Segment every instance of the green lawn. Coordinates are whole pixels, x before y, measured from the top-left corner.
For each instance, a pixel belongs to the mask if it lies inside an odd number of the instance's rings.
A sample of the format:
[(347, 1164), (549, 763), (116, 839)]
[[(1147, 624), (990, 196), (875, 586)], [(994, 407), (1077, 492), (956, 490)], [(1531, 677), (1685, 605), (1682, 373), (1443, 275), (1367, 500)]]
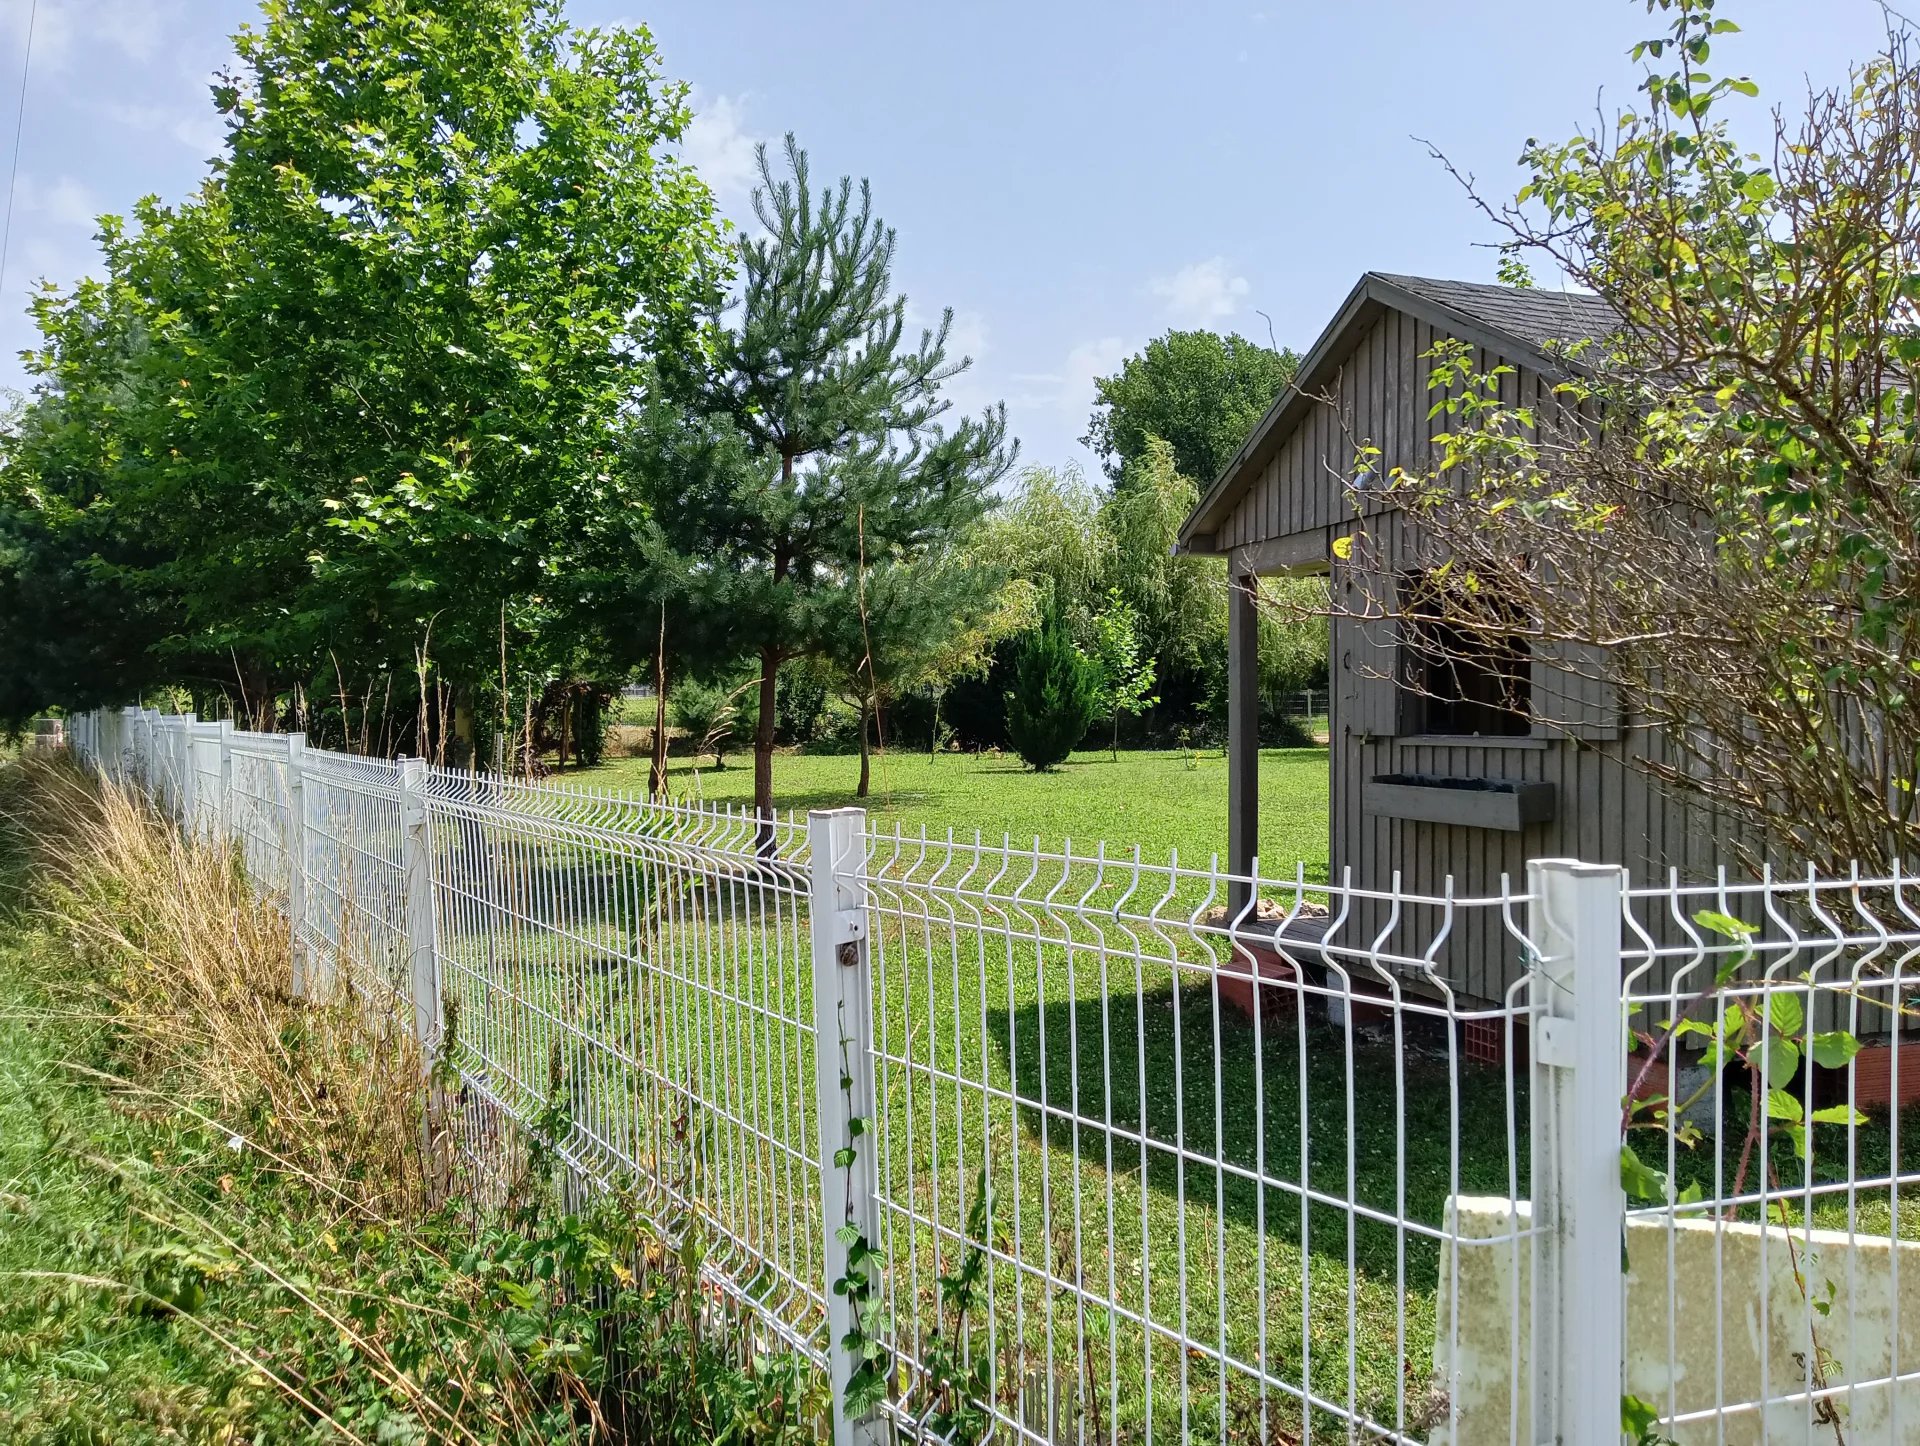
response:
[[(1201, 866), (1226, 847), (1226, 764), (1220, 752), (1122, 751), (1117, 761), (1105, 752), (1080, 752), (1058, 771), (1036, 775), (1010, 756), (897, 754), (875, 759), (870, 809), (877, 819), (910, 830), (969, 835), (977, 829), (992, 841), (1009, 834), (1016, 843), (1054, 845), (1069, 837), (1078, 848), (1107, 843), (1110, 854), (1140, 845), (1144, 858), (1162, 863), (1175, 848), (1183, 864)], [(1264, 750), (1261, 757), (1262, 874), (1289, 878), (1302, 861), (1311, 880), (1327, 878), (1329, 771), (1326, 749)], [(854, 756), (779, 755), (775, 763), (776, 804), (797, 811), (853, 804), (860, 760)], [(735, 754), (724, 769), (713, 770), (710, 757), (672, 760), (672, 789), (677, 795), (739, 805), (752, 800), (751, 758)], [(644, 790), (648, 766), (646, 759), (623, 759), (560, 777)]]

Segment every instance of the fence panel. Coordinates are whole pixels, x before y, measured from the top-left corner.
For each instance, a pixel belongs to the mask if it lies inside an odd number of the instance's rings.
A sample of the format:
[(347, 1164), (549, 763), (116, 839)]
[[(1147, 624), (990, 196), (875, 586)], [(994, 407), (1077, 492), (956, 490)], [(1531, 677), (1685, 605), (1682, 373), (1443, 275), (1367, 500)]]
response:
[(1628, 1388), (1648, 1401), (1680, 1442), (1908, 1442), (1920, 1429), (1920, 1162), (1903, 1128), (1920, 1091), (1920, 1047), (1911, 1041), (1920, 971), (1920, 888), (1900, 871), (1875, 877), (1678, 881), (1631, 890), (1626, 906), (1625, 995), (1630, 1026), (1652, 1046), (1671, 1035), (1692, 1046), (1679, 1062), (1645, 1043), (1627, 1065), (1638, 1094), (1669, 1099), (1678, 1127), (1664, 1128), (1651, 1107), (1636, 1111), (1633, 1133), (1656, 1180), (1627, 1210)]
[[(849, 814), (814, 818), (843, 842), (817, 861), (806, 825), (594, 791), (353, 757), (129, 708), (74, 720), (69, 746), (92, 767), (138, 786), (187, 827), (220, 827), (264, 897), (291, 909), (309, 996), (348, 987), (406, 1021), (424, 998), (455, 1085), (446, 1101), (468, 1189), (497, 1200), (516, 1186), (534, 1136), (554, 1147), (576, 1191), (623, 1187), (663, 1232), (702, 1237), (707, 1278), (824, 1369), (831, 1357), (827, 1309), (852, 1249), (827, 1229), (855, 1221), (884, 1264), (872, 1327), (888, 1355), (886, 1417), (909, 1434), (993, 1429), (1002, 1440), (1385, 1441), (1507, 1446), (1616, 1440), (1615, 1396), (1681, 1445), (1905, 1443), (1920, 1426), (1920, 1176), (1900, 1129), (1919, 1088), (1920, 892), (1906, 875), (1623, 884), (1619, 871), (1548, 861), (1492, 898), (1223, 874), (1107, 854), (888, 834)], [(1449, 949), (1492, 933), (1531, 966), (1505, 1000), (1465, 999), (1447, 985)], [(840, 1440), (875, 1439), (871, 1424), (842, 1415)]]
[(633, 1186), (660, 1225), (704, 1232), (713, 1281), (756, 1306), (770, 1325), (818, 1359), (824, 1354), (818, 1132), (811, 1096), (815, 1065), (808, 943), (806, 833), (790, 819), (763, 829), (745, 814), (652, 804), (607, 793), (435, 770), (428, 777), (440, 964), (455, 1037), (448, 1056), (461, 1068), (471, 1155), (510, 1158), (501, 1135), (538, 1119), (585, 1184)]
[[(1474, 900), (1383, 895), (1296, 880), (1258, 884), (1263, 906), (1226, 912), (1232, 881), (1223, 874), (1082, 854), (875, 836), (867, 863), (873, 930), (880, 1190), (894, 1346), (926, 1377), (950, 1374), (956, 1348), (988, 1361), (992, 1411), (1005, 1430), (1031, 1440), (1422, 1439), (1448, 1421), (1441, 1269), (1449, 1200), (1465, 1192), (1515, 1203), (1527, 1192), (1525, 1096), (1507, 1067), (1469, 1067), (1462, 1052), (1469, 1029), (1506, 1036), (1531, 1007), (1524, 992), (1491, 1008), (1455, 998), (1434, 966), (1465, 912), (1487, 913), (1520, 950), (1524, 896)], [(1379, 934), (1356, 935), (1347, 924), (1360, 898), (1391, 898), (1392, 922)], [(971, 1320), (957, 1318), (955, 1278), (983, 1277)], [(1475, 1249), (1518, 1252), (1523, 1228), (1485, 1236)]]

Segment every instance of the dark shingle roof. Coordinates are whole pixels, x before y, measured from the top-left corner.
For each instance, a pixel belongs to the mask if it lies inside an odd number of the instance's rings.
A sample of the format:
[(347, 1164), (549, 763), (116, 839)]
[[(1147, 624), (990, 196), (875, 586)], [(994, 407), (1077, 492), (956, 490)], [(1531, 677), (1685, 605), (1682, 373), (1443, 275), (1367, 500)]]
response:
[(1294, 383), (1284, 390), (1202, 497), (1180, 530), (1180, 546), (1212, 550), (1212, 533), (1252, 483), (1261, 467), (1311, 409), (1382, 308), (1398, 309), (1494, 351), (1509, 362), (1540, 367), (1546, 375), (1576, 370), (1582, 363), (1563, 354), (1562, 347), (1605, 338), (1619, 330), (1616, 312), (1592, 294), (1367, 272), (1306, 354)]
[(1505, 334), (1539, 350), (1604, 337), (1618, 326), (1616, 314), (1604, 300), (1592, 294), (1377, 273), (1384, 281), (1429, 302), (1477, 320), (1488, 329)]

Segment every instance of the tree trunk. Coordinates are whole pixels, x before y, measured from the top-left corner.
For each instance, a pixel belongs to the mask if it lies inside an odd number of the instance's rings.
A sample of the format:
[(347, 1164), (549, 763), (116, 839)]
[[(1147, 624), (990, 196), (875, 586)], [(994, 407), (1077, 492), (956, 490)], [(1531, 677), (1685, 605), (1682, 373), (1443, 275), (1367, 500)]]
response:
[(557, 744), (557, 772), (563, 772), (567, 766), (569, 751), (572, 704), (571, 690), (563, 692), (561, 699)]
[(649, 798), (662, 799), (667, 793), (667, 764), (668, 752), (667, 721), (667, 679), (663, 649), (655, 655), (654, 684), (656, 699), (649, 778)]
[(861, 702), (859, 723), (860, 769), (856, 797), (862, 799), (869, 797), (871, 770), (870, 734), (871, 710), (868, 701), (863, 698)]
[(762, 672), (759, 687), (759, 709), (754, 744), (754, 805), (759, 822), (759, 843), (763, 852), (772, 849), (774, 817), (772, 795), (777, 676), (780, 659), (777, 649), (766, 645), (761, 652)]
[[(771, 854), (775, 848), (772, 778), (777, 695), (777, 672), (781, 660), (778, 648), (770, 641), (761, 648), (762, 673), (759, 691), (759, 707), (754, 747), (754, 805), (759, 824), (757, 844), (762, 854)], [(777, 544), (772, 559), (772, 579), (776, 589), (784, 581), (791, 560), (783, 544)], [(796, 466), (794, 454), (782, 454), (782, 487), (790, 495)]]

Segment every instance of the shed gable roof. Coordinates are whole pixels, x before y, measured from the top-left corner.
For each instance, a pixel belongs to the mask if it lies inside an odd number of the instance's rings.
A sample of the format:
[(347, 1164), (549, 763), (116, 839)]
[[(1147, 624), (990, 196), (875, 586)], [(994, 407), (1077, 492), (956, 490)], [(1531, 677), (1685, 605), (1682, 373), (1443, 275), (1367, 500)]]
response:
[(1546, 374), (1565, 374), (1570, 367), (1558, 348), (1605, 337), (1618, 324), (1612, 308), (1601, 298), (1588, 294), (1369, 272), (1362, 277), (1303, 360), (1297, 374), (1202, 497), (1180, 530), (1179, 547), (1196, 552), (1213, 551), (1212, 535), (1256, 481), (1262, 468), (1295, 428), (1383, 310), (1398, 310)]

